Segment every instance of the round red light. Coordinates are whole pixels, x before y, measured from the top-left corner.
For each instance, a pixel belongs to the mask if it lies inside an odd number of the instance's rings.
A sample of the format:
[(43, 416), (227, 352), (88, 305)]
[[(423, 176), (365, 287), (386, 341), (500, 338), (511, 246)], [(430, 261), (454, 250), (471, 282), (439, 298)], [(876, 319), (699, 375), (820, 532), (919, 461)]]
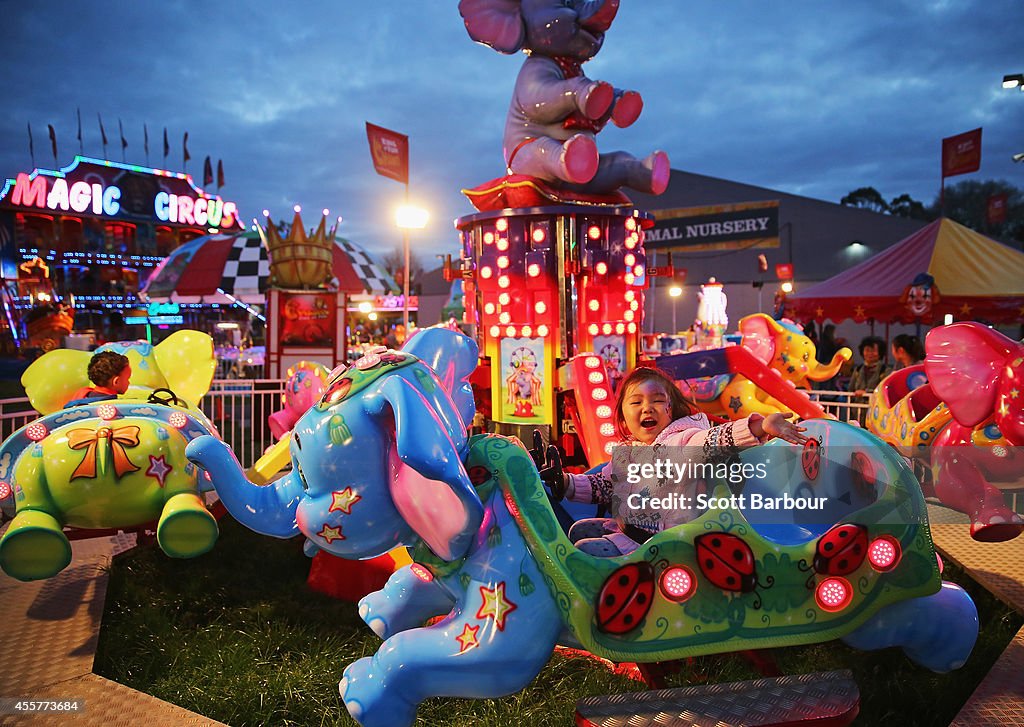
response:
[(97, 413), (100, 418), (108, 421), (114, 419), (118, 413), (116, 407), (110, 404), (101, 404), (97, 409)]
[(852, 600), (853, 590), (850, 584), (846, 579), (839, 577), (830, 577), (820, 582), (815, 592), (815, 598), (818, 606), (823, 610), (829, 612), (837, 612), (848, 606)]
[(8, 483), (4, 482), (0, 482), (0, 500), (8, 498), (12, 493), (11, 487)]
[(691, 597), (696, 589), (696, 579), (691, 570), (683, 566), (673, 566), (666, 569), (662, 574), (659, 581), (659, 587), (664, 597), (671, 601), (679, 603), (686, 601)]
[(596, 264), (595, 268), (595, 272), (599, 275), (606, 275), (608, 271), (608, 264), (602, 261)]
[(591, 225), (588, 229), (588, 237), (592, 240), (598, 240), (601, 236), (601, 231), (599, 226), (595, 225)]
[(424, 582), (430, 582), (434, 579), (432, 573), (425, 567), (417, 563), (412, 563), (410, 569), (415, 576), (420, 580)]
[(177, 429), (181, 429), (188, 425), (188, 418), (183, 412), (172, 412), (168, 417), (168, 423)]
[(43, 423), (35, 422), (27, 427), (25, 431), (26, 436), (32, 441), (36, 442), (41, 441), (48, 435), (48, 429)]
[(890, 571), (898, 565), (902, 554), (899, 542), (893, 537), (886, 535), (874, 539), (868, 547), (868, 559), (873, 568), (880, 572)]

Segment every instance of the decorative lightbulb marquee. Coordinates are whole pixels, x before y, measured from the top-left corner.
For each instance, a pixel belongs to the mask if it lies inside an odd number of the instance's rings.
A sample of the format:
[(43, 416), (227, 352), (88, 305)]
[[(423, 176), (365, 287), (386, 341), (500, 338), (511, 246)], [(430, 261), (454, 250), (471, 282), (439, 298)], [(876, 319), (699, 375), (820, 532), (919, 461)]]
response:
[(110, 161), (77, 156), (70, 165), (58, 170), (37, 169), (30, 173), (19, 173), (15, 179), (8, 179), (0, 195), (0, 208), (79, 216), (92, 216), (116, 220), (209, 228), (228, 231), (242, 229), (236, 204), (208, 194), (195, 185), (190, 175)]

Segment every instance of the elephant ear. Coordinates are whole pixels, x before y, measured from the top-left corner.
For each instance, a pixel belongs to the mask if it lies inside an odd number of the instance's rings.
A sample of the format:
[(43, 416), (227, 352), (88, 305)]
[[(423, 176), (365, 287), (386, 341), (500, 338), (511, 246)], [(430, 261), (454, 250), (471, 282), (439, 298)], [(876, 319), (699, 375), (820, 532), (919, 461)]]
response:
[[(457, 560), (466, 553), (483, 519), (483, 506), (470, 481), (461, 459), (467, 448), (466, 433), (455, 407), (435, 376), (418, 364), (412, 367), (413, 375), (408, 377), (398, 373), (387, 377), (378, 389), (379, 396), (368, 398), (367, 407), (369, 415), (380, 415), (389, 406), (394, 419), (395, 445), (391, 452), (391, 495), (396, 508), (406, 522), (436, 555), (447, 561)], [(422, 374), (427, 374), (433, 385), (423, 383)]]
[(459, 9), (470, 37), (475, 41), (489, 46), (502, 53), (513, 54), (522, 49), (526, 36), (525, 26), (520, 14), (520, 0), (460, 0)]
[(1000, 380), (1008, 359), (1018, 347), (1013, 341), (986, 326), (973, 322), (961, 322), (933, 329), (926, 336), (926, 355), (925, 368), (928, 380), (933, 389), (947, 405), (952, 415), (962, 425), (972, 428), (993, 414)]
[(778, 324), (769, 316), (765, 314), (755, 314), (742, 318), (739, 323), (739, 328), (742, 335), (742, 345), (753, 353), (756, 358), (766, 364), (770, 363), (775, 356), (776, 350), (775, 338), (779, 330)]
[(38, 358), (26, 369), (20, 379), (33, 408), (44, 416), (62, 408), (78, 389), (90, 386), (87, 371), (92, 354), (88, 352), (66, 349), (58, 349), (49, 352)]
[(475, 400), (469, 378), (478, 365), (479, 350), (475, 341), (461, 333), (442, 326), (437, 326), (421, 330), (411, 337), (402, 350), (417, 357), (434, 371), (452, 400), (464, 426), (470, 426), (475, 415)]
[(192, 330), (182, 330), (174, 333), (154, 348), (154, 355), (158, 368), (167, 382), (168, 387), (178, 396), (194, 407), (198, 406), (198, 402), (209, 390), (216, 368), (216, 362), (212, 339), (208, 334)]

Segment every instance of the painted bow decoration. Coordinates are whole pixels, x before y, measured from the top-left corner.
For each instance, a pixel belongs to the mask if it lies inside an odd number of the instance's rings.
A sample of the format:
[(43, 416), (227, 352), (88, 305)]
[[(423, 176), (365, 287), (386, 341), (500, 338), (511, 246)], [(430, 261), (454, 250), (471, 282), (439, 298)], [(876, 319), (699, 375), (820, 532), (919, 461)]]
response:
[(71, 480), (81, 477), (93, 479), (98, 475), (105, 476), (109, 457), (112, 458), (115, 477), (119, 480), (123, 475), (140, 470), (129, 458), (125, 448), (133, 448), (139, 445), (140, 428), (136, 426), (124, 426), (120, 427), (100, 427), (96, 429), (79, 428), (68, 431), (68, 445), (73, 450), (86, 449), (85, 456), (72, 475)]

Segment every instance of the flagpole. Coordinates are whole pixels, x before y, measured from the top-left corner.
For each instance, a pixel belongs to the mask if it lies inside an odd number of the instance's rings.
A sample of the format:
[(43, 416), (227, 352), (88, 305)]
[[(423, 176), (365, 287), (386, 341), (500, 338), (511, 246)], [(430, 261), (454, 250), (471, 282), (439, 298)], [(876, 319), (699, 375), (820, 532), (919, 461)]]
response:
[[(410, 290), (409, 286), (410, 278), (410, 249), (409, 228), (403, 225), (404, 268), (403, 285), (403, 322), (406, 338), (410, 335), (409, 322), (409, 298)], [(409, 185), (407, 180), (404, 186), (404, 202), (407, 207), (409, 203)]]

